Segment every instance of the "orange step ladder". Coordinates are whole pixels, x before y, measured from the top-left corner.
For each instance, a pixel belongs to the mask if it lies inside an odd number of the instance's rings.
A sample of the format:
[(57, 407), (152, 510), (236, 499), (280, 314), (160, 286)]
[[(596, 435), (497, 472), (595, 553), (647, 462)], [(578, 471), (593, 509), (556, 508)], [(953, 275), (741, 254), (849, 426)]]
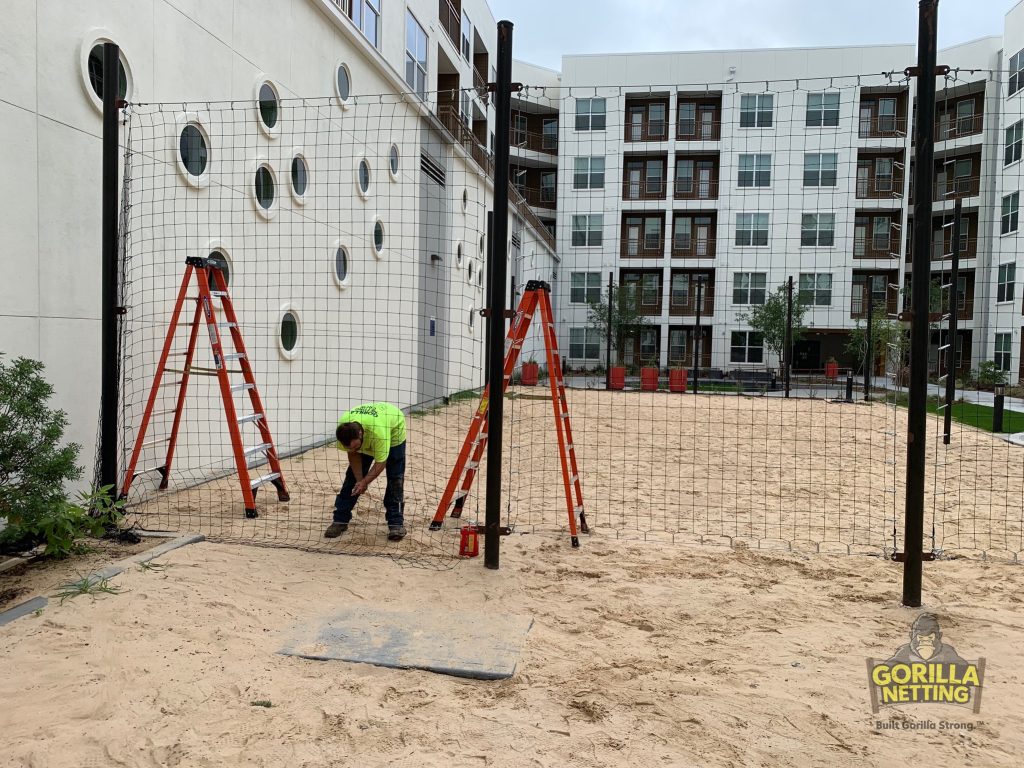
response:
[[(256, 491), (263, 485), (270, 483), (276, 487), (279, 501), (288, 501), (289, 497), (273, 440), (223, 273), (216, 265), (204, 257), (186, 258), (186, 268), (173, 311), (152, 386), (121, 489), (121, 498), (126, 498), (137, 474), (154, 471), (161, 475), (160, 490), (167, 488), (184, 407), (187, 388), (191, 375), (217, 376), (243, 498), (246, 518), (258, 518), (255, 502)], [(173, 353), (171, 349), (185, 300), (196, 302), (192, 322), (186, 324), (191, 328), (186, 351)], [(202, 322), (207, 326), (215, 368), (211, 369), (192, 365)], [(146, 446), (168, 443), (163, 464), (136, 472), (139, 457)], [(169, 437), (145, 440), (152, 418), (171, 413), (175, 414)], [(176, 407), (165, 411), (153, 412), (161, 386), (178, 384)], [(265, 455), (271, 472), (253, 479), (249, 474), (248, 459), (259, 454)], [(253, 411), (238, 418), (234, 402), (234, 392), (247, 391)], [(258, 431), (258, 442), (250, 448), (243, 447), (241, 428), (246, 423), (253, 423)], [(223, 353), (221, 329), (229, 331), (235, 352)], [(166, 367), (170, 355), (184, 355), (184, 365), (179, 369)], [(225, 322), (218, 322), (214, 299), (220, 299)], [(181, 374), (178, 382), (163, 382), (164, 373)], [(186, 296), (194, 276), (199, 295)], [(232, 383), (228, 374), (241, 374), (241, 382)], [(228, 371), (229, 361), (238, 361), (239, 369)]]
[[(571, 427), (550, 299), (550, 286), (545, 281), (528, 281), (519, 306), (513, 317), (506, 339), (506, 352), (503, 371), (502, 394), (507, 391), (526, 336), (534, 316), (539, 307), (548, 368), (555, 423), (572, 546), (579, 547), (578, 532), (589, 533), (584, 510), (582, 491)], [(436, 512), (430, 524), (430, 530), (439, 530), (442, 526), (446, 510), (452, 505), (451, 517), (459, 519), (486, 448), (489, 393), (490, 384), (485, 389)]]

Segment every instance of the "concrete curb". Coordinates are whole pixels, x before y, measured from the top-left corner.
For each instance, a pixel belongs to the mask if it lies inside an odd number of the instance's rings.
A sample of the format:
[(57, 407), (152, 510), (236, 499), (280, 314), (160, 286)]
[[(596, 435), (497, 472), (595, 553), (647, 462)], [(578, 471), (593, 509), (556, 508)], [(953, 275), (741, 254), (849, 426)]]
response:
[[(146, 551), (112, 564), (90, 574), (87, 578), (90, 586), (97, 584), (106, 579), (111, 578), (138, 564), (149, 562), (171, 551), (190, 544), (205, 541), (205, 536), (201, 534), (189, 534), (179, 537)], [(48, 598), (40, 595), (0, 613), (0, 627), (48, 605)]]

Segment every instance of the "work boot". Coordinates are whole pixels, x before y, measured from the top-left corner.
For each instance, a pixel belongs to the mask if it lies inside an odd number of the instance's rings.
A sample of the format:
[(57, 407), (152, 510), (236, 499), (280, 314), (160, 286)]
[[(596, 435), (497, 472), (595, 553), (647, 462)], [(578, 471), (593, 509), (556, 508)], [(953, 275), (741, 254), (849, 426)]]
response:
[(388, 541), (401, 541), (407, 534), (406, 528), (402, 524), (397, 526), (389, 526)]
[(336, 538), (346, 531), (348, 527), (348, 523), (334, 522), (326, 529), (324, 535), (325, 538)]

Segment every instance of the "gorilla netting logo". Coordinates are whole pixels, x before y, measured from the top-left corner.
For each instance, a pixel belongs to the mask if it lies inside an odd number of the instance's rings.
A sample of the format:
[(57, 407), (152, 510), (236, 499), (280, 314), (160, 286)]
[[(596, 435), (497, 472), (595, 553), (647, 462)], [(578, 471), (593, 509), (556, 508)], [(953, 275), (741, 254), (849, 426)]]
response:
[(977, 714), (980, 710), (985, 661), (982, 657), (972, 662), (962, 658), (950, 644), (943, 641), (941, 629), (936, 615), (924, 613), (915, 620), (911, 628), (910, 642), (900, 647), (892, 657), (883, 661), (867, 660), (872, 708), (872, 713), (878, 713), (881, 706), (909, 704), (949, 704), (972, 709)]

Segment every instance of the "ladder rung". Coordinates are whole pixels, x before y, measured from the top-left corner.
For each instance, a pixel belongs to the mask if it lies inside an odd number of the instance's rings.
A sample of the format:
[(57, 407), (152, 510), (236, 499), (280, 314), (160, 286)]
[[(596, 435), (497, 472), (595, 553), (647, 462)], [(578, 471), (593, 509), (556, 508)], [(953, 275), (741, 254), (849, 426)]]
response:
[(225, 328), (229, 329), (237, 327), (237, 324), (233, 322), (218, 322), (217, 325), (221, 328)]
[(479, 462), (472, 461), (467, 463), (466, 468), (466, 469), (470, 469), (474, 470), (478, 468), (479, 466)]
[(216, 298), (223, 297), (227, 297), (228, 293), (225, 291), (210, 291), (210, 296)]
[(167, 442), (170, 438), (155, 438), (150, 440), (143, 442), (141, 447), (145, 448), (154, 445)]
[(161, 410), (153, 413), (152, 416), (160, 416), (165, 415), (176, 412), (176, 409), (172, 408)]
[(274, 447), (273, 446), (272, 443), (266, 442), (268, 443), (263, 443), (244, 450), (243, 455), (248, 456), (253, 455), (262, 451), (266, 451)]
[(255, 422), (264, 418), (263, 413), (254, 413), (238, 418), (237, 423), (241, 424), (249, 422)]
[(235, 353), (225, 353), (223, 356), (224, 360), (240, 360), (245, 359), (246, 355), (243, 353), (233, 352)]
[(181, 379), (176, 381), (161, 381), (160, 387), (171, 386), (177, 386), (181, 384)]
[(577, 505), (579, 506), (575, 507), (574, 512), (577, 516), (583, 514), (584, 510), (584, 509), (583, 505)]
[(230, 387), (231, 392), (235, 392), (244, 390), (255, 389), (255, 384), (246, 382), (247, 383), (235, 384)]
[(570, 478), (570, 483), (575, 483), (578, 481), (579, 477), (578, 475), (572, 475)]
[(140, 474), (147, 473), (155, 471), (161, 471), (164, 469), (164, 465), (159, 465), (139, 470), (136, 474)]
[(274, 472), (260, 477), (250, 482), (251, 489), (254, 489), (262, 485), (273, 481), (280, 478), (281, 476), (279, 472)]

